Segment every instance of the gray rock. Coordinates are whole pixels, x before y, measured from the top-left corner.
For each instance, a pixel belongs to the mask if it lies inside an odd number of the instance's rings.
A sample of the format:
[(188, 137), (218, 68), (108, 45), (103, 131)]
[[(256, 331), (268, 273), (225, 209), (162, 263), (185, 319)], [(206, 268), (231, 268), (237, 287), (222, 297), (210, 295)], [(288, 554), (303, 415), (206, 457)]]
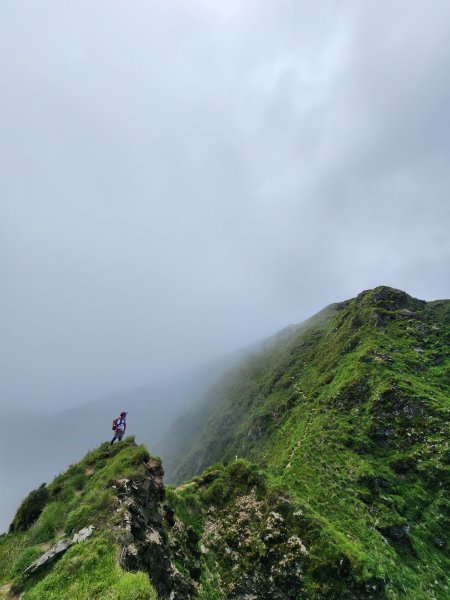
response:
[(56, 560), (56, 559), (64, 554), (73, 544), (71, 540), (63, 540), (58, 542), (39, 558), (30, 565), (25, 569), (24, 574), (30, 574), (35, 573), (39, 571), (45, 566)]
[(72, 546), (77, 543), (84, 541), (92, 534), (94, 528), (91, 524), (91, 526), (84, 528), (74, 535), (72, 539), (68, 540), (60, 540), (40, 557), (25, 569), (24, 574), (33, 574), (39, 571), (59, 558)]
[(95, 528), (93, 528), (95, 527), (91, 525), (88, 527), (86, 527), (82, 529), (72, 537), (72, 544), (78, 543), (84, 541), (91, 536), (92, 533)]

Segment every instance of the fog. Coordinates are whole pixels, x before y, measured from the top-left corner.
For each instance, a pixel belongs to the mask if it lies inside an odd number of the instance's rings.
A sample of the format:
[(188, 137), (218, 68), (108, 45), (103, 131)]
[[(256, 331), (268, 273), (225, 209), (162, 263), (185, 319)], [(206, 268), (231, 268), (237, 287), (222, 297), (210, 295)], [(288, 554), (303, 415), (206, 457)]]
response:
[(3, 411), (55, 413), (103, 396), (165, 380), (270, 335), (289, 323), (298, 323), (326, 305), (380, 284), (392, 285), (424, 299), (450, 297), (450, 171), (449, 167), (450, 81), (450, 5), (447, 1), (351, 2), (176, 1), (108, 0), (54, 2), (16, 0), (0, 3), (0, 254), (1, 296), (0, 400)]
[(31, 414), (27, 411), (19, 412), (2, 412), (2, 418), (7, 424), (0, 438), (0, 478), (2, 482), (0, 501), (0, 532), (7, 529), (20, 502), (30, 490), (45, 482), (50, 482), (59, 473), (67, 469), (68, 465), (78, 462), (86, 453), (101, 443), (112, 440), (111, 421), (125, 407), (129, 414), (128, 431), (147, 446), (151, 453), (161, 455), (161, 444), (171, 437), (170, 427), (175, 419), (183, 414), (224, 371), (242, 358), (239, 353), (206, 364), (202, 368), (192, 370), (153, 384), (108, 395), (71, 409), (51, 411), (46, 414)]

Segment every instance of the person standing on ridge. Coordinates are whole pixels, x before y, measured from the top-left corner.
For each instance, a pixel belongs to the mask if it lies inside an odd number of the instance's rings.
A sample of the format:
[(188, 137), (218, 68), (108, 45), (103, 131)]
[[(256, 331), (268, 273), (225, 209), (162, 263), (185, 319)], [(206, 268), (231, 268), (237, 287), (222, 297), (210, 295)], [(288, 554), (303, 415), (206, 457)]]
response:
[(126, 418), (127, 412), (122, 411), (118, 417), (113, 420), (112, 428), (115, 433), (113, 438), (110, 443), (111, 447), (117, 438), (120, 442), (126, 430)]

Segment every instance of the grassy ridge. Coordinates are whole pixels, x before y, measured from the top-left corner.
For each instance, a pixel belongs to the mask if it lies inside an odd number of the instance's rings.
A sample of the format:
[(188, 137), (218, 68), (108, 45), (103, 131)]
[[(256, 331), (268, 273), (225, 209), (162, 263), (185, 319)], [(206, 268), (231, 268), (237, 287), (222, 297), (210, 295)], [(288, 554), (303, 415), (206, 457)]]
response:
[[(252, 358), (238, 370), (232, 371), (189, 418), (196, 426), (185, 441), (173, 477), (179, 480), (200, 472), (212, 462), (233, 460), (236, 455), (250, 459), (265, 468), (274, 484), (282, 486), (320, 523), (320, 535), (312, 541), (311, 588), (326, 594), (326, 579), (334, 578), (332, 565), (344, 560), (362, 579), (375, 578), (382, 580), (388, 598), (445, 598), (449, 592), (447, 574), (450, 568), (447, 550), (449, 505), (448, 488), (450, 364), (450, 301), (425, 303), (397, 290), (379, 288), (362, 294), (352, 301), (337, 306), (322, 320), (295, 332)], [(182, 434), (183, 420), (177, 432)]]
[[(149, 455), (144, 446), (137, 446), (132, 437), (110, 449), (107, 443), (91, 452), (79, 463), (70, 467), (46, 487), (46, 500), (37, 519), (31, 524), (25, 519), (31, 505), (27, 499), (18, 511), (10, 533), (0, 537), (0, 586), (3, 595), (25, 590), (27, 599), (38, 600), (45, 598), (49, 600), (83, 600), (89, 598), (108, 598), (116, 600), (156, 600), (156, 595), (147, 575), (143, 573), (127, 573), (118, 566), (117, 559), (120, 541), (113, 529), (120, 521), (121, 515), (113, 510), (114, 494), (111, 486), (118, 478), (138, 475), (142, 470), (142, 465)], [(60, 539), (69, 537), (82, 528), (92, 524), (97, 528), (91, 539), (71, 547), (58, 562), (43, 573), (28, 577), (23, 575), (24, 569)]]

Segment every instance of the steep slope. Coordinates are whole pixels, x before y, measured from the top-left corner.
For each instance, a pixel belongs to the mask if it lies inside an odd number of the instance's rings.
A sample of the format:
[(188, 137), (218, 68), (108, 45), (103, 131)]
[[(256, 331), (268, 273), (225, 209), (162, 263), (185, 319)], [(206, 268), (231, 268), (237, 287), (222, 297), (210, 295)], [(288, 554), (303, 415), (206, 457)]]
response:
[(445, 598), (448, 593), (448, 489), (450, 361), (450, 301), (424, 302), (397, 290), (383, 287), (364, 292), (353, 300), (338, 305), (323, 319), (292, 332), (232, 371), (204, 398), (201, 404), (176, 426), (169, 440), (179, 439), (175, 454), (169, 456), (171, 480), (180, 481), (201, 472), (208, 464), (233, 461), (236, 455), (250, 459), (266, 469), (272, 481), (283, 488), (321, 524), (322, 532), (312, 543), (314, 579), (320, 594), (326, 594), (327, 582), (337, 577), (336, 564), (347, 565), (363, 578), (372, 576), (383, 583), (383, 594), (391, 598)]
[[(246, 409), (250, 404), (254, 405), (256, 413), (264, 412), (264, 397), (260, 392), (261, 387), (274, 371), (282, 375), (292, 361), (298, 345), (313, 332), (322, 330), (345, 304), (330, 305), (303, 323), (289, 326), (255, 347), (237, 365), (226, 373), (205, 393), (200, 401), (186, 412), (154, 447), (164, 458), (167, 479), (172, 482), (180, 482), (196, 474), (214, 462), (224, 458), (226, 448), (228, 457), (233, 457), (238, 449), (235, 445), (230, 445), (230, 435), (234, 435), (239, 447), (248, 430), (248, 421), (256, 416)], [(267, 396), (267, 390), (262, 393)]]

